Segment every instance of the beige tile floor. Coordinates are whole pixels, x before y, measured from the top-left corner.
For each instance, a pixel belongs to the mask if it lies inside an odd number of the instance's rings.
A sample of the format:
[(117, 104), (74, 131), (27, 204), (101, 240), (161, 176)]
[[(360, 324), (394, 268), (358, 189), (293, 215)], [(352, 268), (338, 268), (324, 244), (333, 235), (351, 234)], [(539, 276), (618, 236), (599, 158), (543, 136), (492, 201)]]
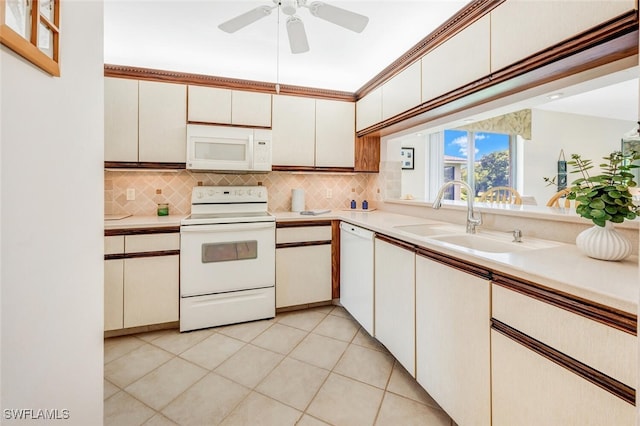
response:
[(377, 341), (369, 336), (342, 307), (327, 306), (318, 308), (281, 314), (273, 319), (184, 333), (169, 330), (105, 339), (104, 377), (104, 425), (278, 425), (397, 425), (448, 426), (455, 425), (436, 403)]

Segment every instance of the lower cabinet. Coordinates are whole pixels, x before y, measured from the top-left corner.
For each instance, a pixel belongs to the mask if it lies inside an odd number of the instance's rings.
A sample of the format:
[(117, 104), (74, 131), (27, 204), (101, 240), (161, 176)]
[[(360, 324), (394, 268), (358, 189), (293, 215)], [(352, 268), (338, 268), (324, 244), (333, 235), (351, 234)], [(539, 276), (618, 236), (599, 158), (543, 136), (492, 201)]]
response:
[(374, 307), (375, 338), (385, 346), (411, 375), (415, 377), (415, 276), (415, 252), (412, 246), (403, 247), (403, 243), (377, 235), (375, 240), (374, 295)]
[(140, 235), (113, 235), (105, 237), (104, 296), (104, 331), (179, 321), (179, 234), (177, 230), (174, 232), (147, 233)]
[(285, 225), (277, 224), (276, 237), (276, 308), (281, 308), (327, 301), (332, 299), (331, 225), (308, 225), (293, 222)]
[(492, 342), (493, 423), (494, 426), (585, 425), (602, 425), (631, 426), (636, 424), (636, 412), (635, 407), (556, 363), (496, 331), (492, 330), (491, 336)]
[[(417, 381), (459, 425), (491, 425), (490, 337), (490, 284), (488, 279), (462, 271), (425, 257), (418, 252), (416, 259), (416, 349)], [(521, 425), (516, 421), (512, 425)]]
[(124, 259), (113, 259), (111, 260), (105, 260), (104, 267), (104, 330), (107, 331), (123, 328), (123, 314), (124, 310), (123, 306), (124, 298)]
[(125, 328), (176, 321), (178, 320), (179, 291), (179, 255), (161, 256), (124, 259), (124, 306), (123, 324)]

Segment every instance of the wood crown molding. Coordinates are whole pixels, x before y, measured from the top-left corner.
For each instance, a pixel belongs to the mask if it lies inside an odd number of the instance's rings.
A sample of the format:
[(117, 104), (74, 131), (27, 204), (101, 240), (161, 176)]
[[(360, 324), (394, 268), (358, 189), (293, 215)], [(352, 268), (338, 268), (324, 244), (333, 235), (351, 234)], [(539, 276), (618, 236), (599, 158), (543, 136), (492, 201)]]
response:
[[(239, 79), (207, 75), (163, 70), (111, 64), (104, 64), (104, 77), (111, 77), (191, 85), (195, 85), (272, 94), (276, 95), (275, 83)], [(280, 84), (280, 95), (301, 96), (315, 98), (355, 102), (355, 93), (348, 92), (291, 85)]]
[(621, 399), (630, 404), (635, 406), (635, 389), (634, 389), (615, 379), (610, 377), (599, 371), (566, 355), (551, 347), (493, 318), (491, 320), (491, 329), (499, 333), (556, 364), (566, 369)]
[(497, 7), (506, 0), (474, 0), (469, 3), (401, 56), (388, 66), (372, 79), (356, 91), (356, 100), (360, 99), (417, 61), (423, 56), (487, 14)]

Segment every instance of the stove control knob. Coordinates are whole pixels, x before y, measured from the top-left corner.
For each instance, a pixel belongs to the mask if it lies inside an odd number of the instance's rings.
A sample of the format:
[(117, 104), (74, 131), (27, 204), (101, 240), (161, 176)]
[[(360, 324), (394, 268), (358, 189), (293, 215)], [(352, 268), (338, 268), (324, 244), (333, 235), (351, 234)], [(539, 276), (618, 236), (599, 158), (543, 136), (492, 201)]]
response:
[(211, 189), (207, 191), (207, 192), (209, 196), (213, 196), (214, 194), (214, 190)]
[(244, 190), (238, 190), (237, 193), (238, 191), (238, 195), (242, 196), (244, 194)]
[(253, 190), (249, 189), (247, 192), (247, 195), (252, 196), (253, 194)]
[(198, 191), (194, 194), (196, 194), (196, 198), (198, 198), (199, 199), (203, 197), (203, 195), (201, 191)]

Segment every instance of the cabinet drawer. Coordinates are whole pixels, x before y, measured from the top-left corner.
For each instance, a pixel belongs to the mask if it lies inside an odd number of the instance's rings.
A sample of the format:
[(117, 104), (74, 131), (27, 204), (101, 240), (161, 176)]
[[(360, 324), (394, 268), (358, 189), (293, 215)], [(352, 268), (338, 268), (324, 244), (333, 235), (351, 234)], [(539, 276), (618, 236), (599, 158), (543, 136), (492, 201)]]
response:
[(281, 228), (276, 229), (276, 244), (287, 243), (319, 241), (326, 241), (332, 239), (332, 233), (331, 226), (307, 226), (303, 227)]
[(180, 233), (160, 233), (158, 234), (136, 235), (129, 235), (125, 236), (125, 253), (149, 252), (154, 251), (179, 250), (180, 246)]
[(104, 254), (106, 255), (111, 254), (115, 254), (124, 253), (124, 236), (108, 236), (104, 238)]
[(530, 297), (495, 284), (492, 285), (492, 317), (545, 344), (635, 389), (637, 381), (637, 341), (635, 336)]

